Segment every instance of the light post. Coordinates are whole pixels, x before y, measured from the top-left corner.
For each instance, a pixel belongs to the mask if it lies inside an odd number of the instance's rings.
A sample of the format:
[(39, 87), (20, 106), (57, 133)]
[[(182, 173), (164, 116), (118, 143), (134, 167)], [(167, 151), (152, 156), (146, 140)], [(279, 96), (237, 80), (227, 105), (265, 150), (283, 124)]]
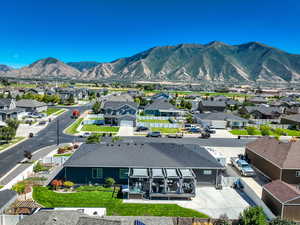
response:
[(59, 145), (59, 118), (57, 118), (57, 145)]

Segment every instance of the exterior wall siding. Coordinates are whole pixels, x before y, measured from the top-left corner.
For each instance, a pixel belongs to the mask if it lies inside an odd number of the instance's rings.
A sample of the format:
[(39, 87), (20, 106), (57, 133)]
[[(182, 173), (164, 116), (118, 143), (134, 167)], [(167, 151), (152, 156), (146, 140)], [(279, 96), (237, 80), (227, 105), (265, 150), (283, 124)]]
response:
[(196, 176), (196, 182), (199, 183), (203, 183), (215, 185), (216, 183), (217, 170), (213, 169), (207, 169), (207, 171), (210, 170), (211, 172), (211, 174), (209, 175), (204, 174), (204, 171), (206, 170), (200, 169), (193, 169), (194, 172)]
[(116, 183), (121, 184), (127, 184), (128, 182), (127, 178), (122, 180), (119, 176), (119, 174), (120, 168), (102, 168), (103, 170), (103, 174), (102, 178), (93, 178), (92, 173), (92, 169), (94, 168), (87, 167), (83, 168), (77, 167), (65, 167), (60, 174), (59, 173), (61, 179), (62, 178), (66, 180), (71, 181), (77, 184), (104, 184), (106, 178), (111, 177), (115, 179)]
[(285, 205), (283, 211), (283, 218), (285, 219), (292, 220), (298, 222), (300, 222), (300, 205)]
[(280, 168), (279, 168), (263, 158), (246, 148), (246, 155), (250, 161), (251, 164), (262, 172), (271, 179), (273, 180), (280, 179)]
[(282, 181), (283, 181), (290, 184), (299, 184), (300, 182), (300, 177), (296, 177), (296, 171), (300, 171), (300, 167), (298, 170), (290, 170), (284, 169), (282, 172)]
[(281, 216), (282, 208), (282, 204), (276, 199), (272, 196), (266, 191), (263, 189), (262, 195), (262, 199), (264, 202), (268, 207), (274, 214), (274, 215), (279, 216)]

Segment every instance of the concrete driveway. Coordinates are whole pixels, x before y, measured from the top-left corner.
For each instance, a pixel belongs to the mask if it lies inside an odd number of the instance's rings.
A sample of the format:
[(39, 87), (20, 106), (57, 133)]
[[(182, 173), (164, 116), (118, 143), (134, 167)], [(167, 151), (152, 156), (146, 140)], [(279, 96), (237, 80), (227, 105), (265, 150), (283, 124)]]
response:
[(134, 134), (134, 128), (130, 126), (121, 126), (119, 129), (119, 131), (117, 135), (120, 136), (126, 137), (129, 136), (133, 136)]
[(198, 187), (196, 190), (196, 197), (191, 201), (176, 202), (177, 204), (183, 207), (189, 208), (205, 213), (213, 218), (219, 218), (222, 214), (226, 214), (230, 219), (238, 219), (241, 212), (246, 208), (250, 206), (248, 202), (242, 197), (232, 188), (224, 188), (221, 190), (217, 190), (213, 187)]
[(230, 130), (222, 129), (218, 129), (214, 130), (217, 132), (215, 134), (211, 134), (211, 137), (216, 138), (237, 138), (237, 136), (233, 135), (228, 131)]

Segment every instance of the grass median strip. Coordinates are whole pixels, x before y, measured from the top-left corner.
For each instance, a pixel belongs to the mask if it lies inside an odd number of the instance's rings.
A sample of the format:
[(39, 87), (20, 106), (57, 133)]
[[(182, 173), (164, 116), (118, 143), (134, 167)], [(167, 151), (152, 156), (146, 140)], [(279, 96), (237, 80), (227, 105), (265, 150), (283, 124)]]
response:
[(77, 130), (77, 129), (82, 122), (83, 120), (83, 118), (80, 118), (78, 119), (67, 128), (66, 131), (67, 134), (74, 134), (79, 133)]
[[(300, 131), (293, 130), (287, 129), (281, 129), (282, 132), (286, 134), (286, 136), (300, 136)], [(234, 129), (230, 131), (231, 134), (236, 135), (250, 135), (247, 131), (248, 130), (242, 129)], [(255, 129), (253, 134), (250, 134), (253, 135), (262, 135), (261, 131), (259, 129)], [(270, 130), (270, 135), (273, 136), (279, 135), (279, 134), (272, 130)]]
[(107, 126), (101, 126), (93, 124), (85, 124), (87, 125), (83, 125), (82, 131), (95, 132), (106, 132), (111, 133), (109, 132), (115, 133), (119, 131), (119, 127)]
[(180, 129), (178, 128), (151, 128), (151, 131), (154, 132), (169, 133), (179, 133), (180, 131)]
[(45, 113), (49, 116), (56, 113), (60, 111), (62, 109), (56, 108), (48, 108), (47, 110), (42, 113)]
[(208, 218), (208, 216), (200, 212), (193, 210), (181, 207), (175, 204), (139, 204), (123, 203), (122, 200), (112, 196), (112, 192), (93, 191), (89, 192), (65, 193), (57, 193), (50, 190), (46, 187), (34, 187), (33, 196), (34, 200), (45, 207), (50, 207), (48, 208), (57, 207), (103, 207), (107, 209), (107, 215), (124, 216), (156, 216), (179, 217), (189, 217)]
[(20, 142), (24, 139), (26, 138), (24, 137), (15, 137), (15, 138), (8, 142), (9, 143), (1, 144), (0, 147), (0, 151), (4, 150), (9, 147)]

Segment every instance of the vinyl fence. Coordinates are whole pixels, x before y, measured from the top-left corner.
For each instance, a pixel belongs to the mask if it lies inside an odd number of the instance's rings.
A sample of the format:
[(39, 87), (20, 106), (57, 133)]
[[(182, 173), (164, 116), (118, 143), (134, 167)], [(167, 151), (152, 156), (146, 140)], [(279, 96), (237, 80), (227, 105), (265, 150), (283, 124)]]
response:
[(102, 114), (87, 114), (86, 117), (88, 119), (94, 118), (103, 119), (104, 117), (104, 115)]
[[(267, 124), (267, 126), (271, 127), (273, 129), (280, 128), (284, 129), (288, 129), (290, 125), (286, 124)], [(261, 126), (259, 125), (251, 125), (253, 124), (249, 125), (250, 126), (252, 126), (258, 128)]]
[(177, 120), (183, 120), (186, 118), (184, 117), (166, 117), (168, 116), (163, 117), (149, 116), (138, 116), (138, 119), (143, 120), (170, 120), (168, 119)]
[(137, 126), (142, 126), (150, 128), (182, 128), (182, 124), (176, 123), (155, 123), (141, 122), (137, 122)]
[(51, 164), (61, 165), (65, 163), (70, 157), (71, 156), (61, 156), (57, 157), (51, 156), (50, 157), (46, 157), (41, 160), (43, 164), (44, 163)]
[(270, 123), (280, 123), (280, 119), (251, 119), (249, 120), (253, 121), (259, 125), (262, 125)]

